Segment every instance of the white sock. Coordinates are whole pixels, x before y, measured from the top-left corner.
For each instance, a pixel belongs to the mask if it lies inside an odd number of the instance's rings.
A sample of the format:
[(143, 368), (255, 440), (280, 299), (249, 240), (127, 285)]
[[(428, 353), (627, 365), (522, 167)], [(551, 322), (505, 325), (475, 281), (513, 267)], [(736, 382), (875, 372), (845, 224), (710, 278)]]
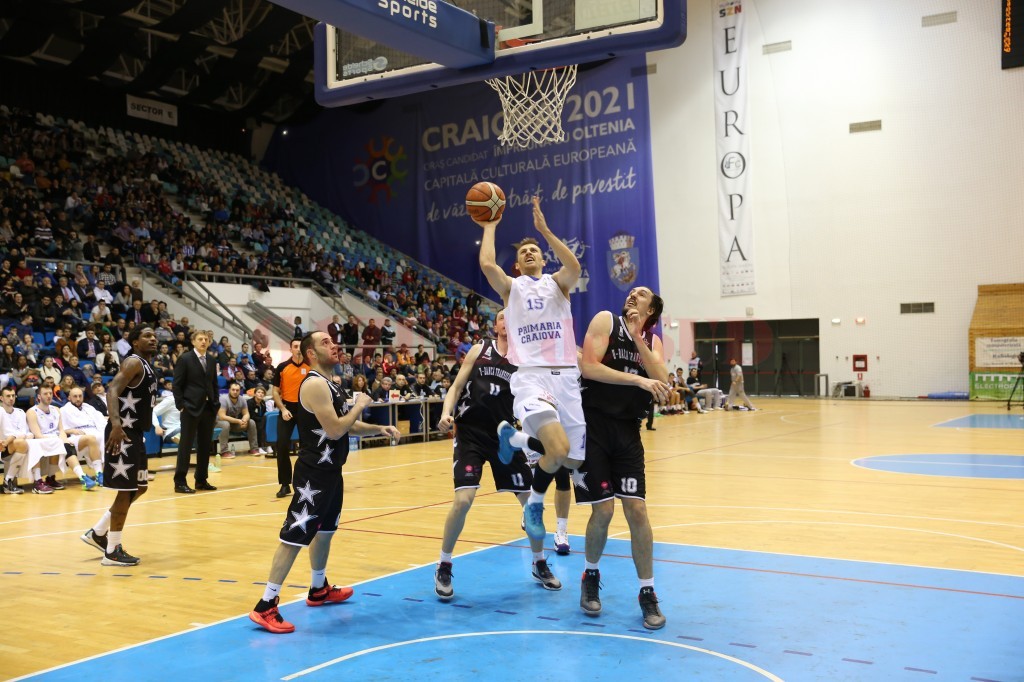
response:
[(452, 563), (452, 553), (446, 553), (441, 550), (439, 561), (441, 563)]
[(527, 503), (529, 504), (538, 503), (543, 504), (544, 499), (544, 495), (535, 491), (531, 489)]
[(108, 533), (108, 546), (107, 544), (108, 553), (114, 550), (117, 546), (121, 544), (121, 537), (123, 531), (114, 531), (110, 530)]
[(89, 463), (90, 468), (97, 474), (101, 473), (103, 469), (103, 465), (102, 460), (96, 460)]
[(528, 441), (529, 437), (526, 433), (518, 430), (515, 434), (510, 437), (510, 443), (515, 447), (520, 449), (524, 448), (528, 445)]
[(326, 578), (325, 576), (326, 570), (311, 570), (311, 589), (315, 590), (320, 589), (326, 585)]
[(278, 595), (281, 589), (281, 584), (276, 584), (268, 582), (266, 584), (264, 593), (262, 599), (267, 602), (272, 602)]
[(42, 479), (42, 475), (40, 467), (36, 467), (32, 469), (33, 479), (34, 481)]
[(649, 587), (653, 589), (654, 585), (654, 581), (653, 577), (650, 579), (640, 579), (639, 581), (641, 590), (642, 588)]
[(557, 518), (557, 532), (567, 533), (567, 528), (568, 518)]
[(533, 563), (536, 563), (538, 561), (544, 560), (544, 552), (542, 551), (540, 552), (533, 552)]
[(80, 464), (76, 464), (73, 469), (76, 476), (80, 479), (85, 476), (84, 471)]
[(598, 562), (593, 562), (585, 561), (585, 570), (599, 570), (599, 566)]
[(111, 514), (108, 510), (93, 527), (93, 530), (96, 535), (106, 535), (110, 526)]

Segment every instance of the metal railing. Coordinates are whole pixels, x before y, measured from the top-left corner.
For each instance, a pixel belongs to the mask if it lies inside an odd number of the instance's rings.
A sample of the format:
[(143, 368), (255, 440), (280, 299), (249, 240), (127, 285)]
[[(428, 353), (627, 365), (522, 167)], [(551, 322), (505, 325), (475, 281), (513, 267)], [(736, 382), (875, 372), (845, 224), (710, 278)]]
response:
[(251, 331), (243, 320), (239, 317), (201, 282), (189, 277), (189, 271), (185, 271), (183, 281), (193, 284), (201, 293), (205, 295), (207, 307), (212, 308), (213, 306), (208, 302), (212, 301), (216, 303), (221, 311), (222, 316), (226, 316), (232, 320), (236, 329), (241, 332), (244, 340), (251, 340), (252, 336)]
[(143, 268), (138, 268), (143, 282), (153, 281), (163, 289), (168, 289), (180, 296), (190, 301), (196, 306), (196, 310), (201, 309), (212, 317), (219, 319), (225, 327), (231, 328), (245, 340), (251, 339), (251, 331), (232, 313), (226, 308), (217, 308), (190, 293), (178, 287), (172, 282), (156, 272)]
[(262, 324), (269, 328), (270, 332), (287, 342), (291, 341), (294, 335), (294, 327), (288, 324), (286, 321), (264, 305), (254, 300), (250, 300), (247, 304), (248, 309), (253, 313), (256, 318), (262, 320)]

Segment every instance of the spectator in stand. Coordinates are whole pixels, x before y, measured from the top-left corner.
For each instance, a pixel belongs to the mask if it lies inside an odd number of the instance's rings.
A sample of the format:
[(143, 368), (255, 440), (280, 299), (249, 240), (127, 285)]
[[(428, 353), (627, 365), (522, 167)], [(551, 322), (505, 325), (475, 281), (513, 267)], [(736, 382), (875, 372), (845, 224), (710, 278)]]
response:
[(112, 312), (105, 301), (100, 300), (91, 311), (90, 316), (90, 323), (111, 326), (113, 326), (113, 319)]
[(342, 333), (342, 326), (340, 323), (340, 317), (337, 315), (333, 315), (331, 323), (327, 327), (327, 333), (333, 342), (340, 347), (343, 345), (344, 341)]
[(33, 311), (33, 318), (36, 331), (50, 331), (56, 328), (60, 312), (60, 307), (54, 302), (54, 298), (49, 295), (44, 293), (39, 302)]
[(101, 279), (97, 279), (92, 291), (92, 299), (97, 302), (104, 301), (109, 307), (113, 302), (113, 295), (107, 287), (108, 286), (105, 281)]
[(121, 336), (122, 337), (115, 342), (115, 349), (118, 353), (120, 357), (125, 357), (132, 352), (131, 343), (127, 340), (130, 332), (127, 328), (122, 331)]
[(90, 388), (90, 395), (87, 401), (99, 412), (105, 416), (108, 416), (105, 386), (99, 381), (94, 381)]
[(355, 374), (354, 369), (352, 365), (350, 356), (346, 353), (342, 352), (339, 357), (339, 363), (334, 372), (341, 378), (341, 386), (347, 390), (351, 388), (353, 379)]
[(40, 349), (39, 345), (35, 343), (31, 334), (22, 335), (21, 341), (14, 349), (17, 354), (24, 357), (31, 366), (37, 366)]
[(181, 412), (175, 407), (173, 394), (161, 398), (153, 410), (152, 421), (155, 433), (164, 442), (171, 442), (176, 444), (180, 443), (181, 421)]
[(96, 357), (96, 373), (107, 376), (114, 376), (120, 369), (120, 356), (112, 347), (111, 343), (107, 342), (103, 344), (103, 351)]
[(342, 328), (342, 335), (345, 346), (345, 350), (348, 355), (353, 356), (357, 345), (360, 339), (359, 327), (355, 316), (350, 314), (346, 323)]
[(154, 356), (152, 366), (155, 373), (160, 377), (172, 376), (173, 372), (173, 363), (170, 356), (168, 343), (161, 343), (158, 350), (158, 353)]
[(465, 333), (462, 338), (462, 342), (457, 347), (455, 351), (455, 357), (457, 362), (461, 363), (465, 356), (473, 346), (473, 343), (469, 333)]
[(376, 326), (375, 319), (370, 318), (366, 327), (363, 331), (361, 336), (363, 345), (363, 357), (369, 356), (372, 357), (381, 341), (381, 330)]
[(56, 367), (54, 358), (51, 356), (46, 356), (43, 360), (42, 366), (38, 372), (42, 380), (47, 378), (55, 382), (59, 382), (62, 374), (61, 368)]
[(120, 316), (125, 315), (132, 306), (131, 288), (125, 284), (115, 296), (111, 307), (115, 314)]
[(137, 325), (145, 322), (145, 317), (142, 305), (142, 300), (133, 298), (132, 308), (126, 312), (126, 321)]
[(430, 356), (428, 352), (426, 352), (423, 344), (419, 344), (414, 359), (416, 365), (425, 364), (429, 364), (430, 360)]
[(70, 378), (76, 385), (84, 387), (90, 384), (89, 378), (79, 363), (79, 358), (73, 355), (69, 359), (69, 365), (63, 369), (61, 380), (63, 385), (65, 379)]
[(155, 327), (160, 318), (159, 302), (155, 299), (150, 302), (149, 307), (143, 307), (142, 314), (143, 323)]
[(77, 344), (77, 355), (79, 359), (87, 359), (94, 360), (98, 354), (102, 351), (102, 347), (99, 341), (96, 337), (96, 333), (93, 327), (86, 329), (85, 338), (81, 339)]
[(391, 326), (391, 318), (385, 318), (383, 325), (380, 331), (380, 343), (385, 347), (385, 351), (393, 351), (393, 349), (396, 333), (395, 328)]

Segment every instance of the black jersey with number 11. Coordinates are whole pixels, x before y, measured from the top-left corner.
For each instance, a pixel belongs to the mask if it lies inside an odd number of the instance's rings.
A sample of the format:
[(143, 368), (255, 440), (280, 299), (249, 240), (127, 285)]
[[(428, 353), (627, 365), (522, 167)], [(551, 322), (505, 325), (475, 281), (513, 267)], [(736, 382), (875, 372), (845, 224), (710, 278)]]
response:
[(464, 390), (460, 396), (455, 411), (455, 423), (467, 423), (493, 429), (501, 420), (513, 421), (513, 397), (509, 385), (509, 379), (517, 368), (501, 355), (493, 339), (486, 339), (476, 360)]

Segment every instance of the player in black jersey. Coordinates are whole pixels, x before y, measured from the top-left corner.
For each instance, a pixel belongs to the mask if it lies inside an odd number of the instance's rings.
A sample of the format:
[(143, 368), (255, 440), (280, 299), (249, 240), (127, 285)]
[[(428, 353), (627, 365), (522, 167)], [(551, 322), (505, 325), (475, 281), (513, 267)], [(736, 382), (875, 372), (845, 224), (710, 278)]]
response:
[[(517, 495), (521, 504), (526, 504), (532, 482), (532, 474), (525, 455), (519, 450), (507, 465), (500, 462), (498, 455), (499, 446), (497, 424), (513, 419), (513, 398), (508, 381), (517, 368), (505, 358), (508, 348), (505, 324), (505, 312), (501, 310), (495, 318), (496, 340), (487, 339), (473, 346), (467, 354), (452, 386), (445, 398), (438, 426), (443, 433), (455, 428), (453, 475), (455, 491), (454, 499), (446, 519), (439, 562), (435, 575), (435, 593), (445, 602), (454, 596), (452, 585), (452, 554), (480, 484), (483, 464), (489, 462), (496, 489), (500, 492), (511, 492)], [(551, 571), (544, 557), (543, 537), (529, 542), (533, 553), (532, 575), (546, 590), (561, 590), (561, 582)]]
[(664, 306), (662, 299), (647, 287), (636, 287), (630, 291), (619, 317), (603, 310), (592, 319), (585, 338), (581, 363), (583, 407), (587, 426), (587, 449), (585, 462), (573, 475), (577, 504), (591, 504), (591, 514), (586, 533), (586, 564), (582, 579), (580, 606), (587, 615), (597, 615), (602, 610), (599, 596), (600, 578), (598, 563), (606, 545), (608, 529), (614, 510), (614, 498), (619, 498), (630, 530), (633, 559), (640, 584), (639, 600), (645, 628), (658, 629), (665, 625), (653, 587), (653, 537), (645, 502), (644, 452), (639, 427), (653, 401), (660, 402), (667, 398), (669, 387), (661, 340), (650, 331), (658, 321)]
[(348, 392), (328, 378), (338, 361), (338, 347), (328, 334), (316, 330), (303, 336), (299, 350), (303, 359), (312, 368), (299, 386), (297, 406), (292, 412), (299, 436), (299, 453), (293, 472), (293, 496), (279, 536), (281, 542), (274, 556), (269, 577), (263, 596), (249, 616), (252, 621), (274, 634), (294, 632), (294, 625), (284, 620), (278, 610), (279, 592), (301, 548), (308, 547), (312, 572), (310, 587), (306, 600), (308, 607), (344, 601), (353, 594), (352, 588), (332, 586), (325, 576), (331, 541), (339, 523), (343, 500), (343, 484), (342, 469), (349, 452), (348, 434), (365, 435), (383, 435), (396, 440), (401, 434), (395, 427), (365, 424), (357, 419), (372, 399), (366, 394), (360, 394), (351, 405), (347, 404)]
[(150, 364), (158, 346), (158, 340), (151, 326), (143, 325), (133, 329), (128, 336), (133, 352), (121, 361), (120, 370), (107, 387), (108, 423), (105, 430), (106, 455), (103, 470), (103, 486), (118, 491), (114, 503), (95, 525), (80, 537), (83, 541), (104, 553), (101, 564), (112, 566), (135, 566), (141, 560), (125, 552), (122, 546), (122, 532), (130, 506), (148, 490), (148, 462), (143, 435), (151, 427), (153, 403), (156, 395), (156, 378)]

